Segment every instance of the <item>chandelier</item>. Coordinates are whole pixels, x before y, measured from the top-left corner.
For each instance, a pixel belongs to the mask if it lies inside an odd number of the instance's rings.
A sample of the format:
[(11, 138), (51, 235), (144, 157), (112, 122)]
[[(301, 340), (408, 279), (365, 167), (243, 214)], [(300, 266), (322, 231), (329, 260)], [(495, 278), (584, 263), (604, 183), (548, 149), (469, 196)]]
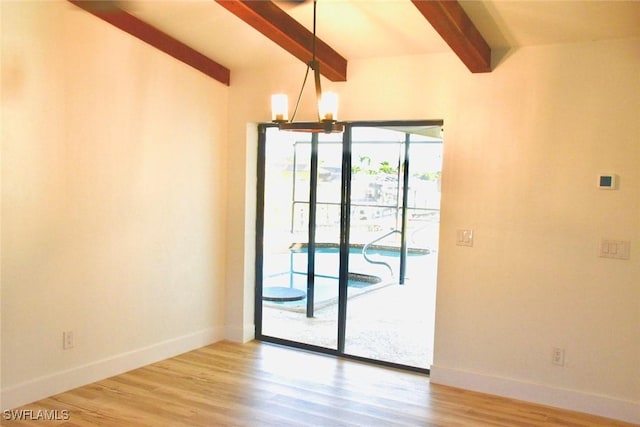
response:
[[(280, 130), (317, 133), (339, 133), (344, 131), (344, 124), (337, 122), (338, 96), (335, 92), (322, 92), (320, 78), (320, 64), (316, 57), (316, 6), (317, 0), (313, 1), (313, 28), (312, 51), (312, 59), (307, 65), (306, 71), (300, 92), (298, 96), (294, 110), (290, 121), (288, 115), (288, 98), (286, 94), (274, 94), (271, 99), (272, 121), (278, 124)], [(294, 122), (295, 118), (310, 69), (314, 73), (318, 118), (318, 122)]]

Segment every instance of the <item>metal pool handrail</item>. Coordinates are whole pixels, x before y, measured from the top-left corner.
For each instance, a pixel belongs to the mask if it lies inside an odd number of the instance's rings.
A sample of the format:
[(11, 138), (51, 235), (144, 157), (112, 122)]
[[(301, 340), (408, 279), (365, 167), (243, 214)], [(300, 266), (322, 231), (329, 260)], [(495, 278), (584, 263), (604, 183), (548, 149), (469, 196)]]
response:
[(391, 276), (395, 276), (392, 268), (387, 262), (383, 261), (373, 260), (369, 258), (366, 252), (369, 247), (375, 243), (395, 233), (401, 233), (400, 230), (395, 229), (379, 237), (368, 243), (363, 247), (362, 252), (364, 259), (368, 262), (372, 264), (384, 265), (389, 269)]

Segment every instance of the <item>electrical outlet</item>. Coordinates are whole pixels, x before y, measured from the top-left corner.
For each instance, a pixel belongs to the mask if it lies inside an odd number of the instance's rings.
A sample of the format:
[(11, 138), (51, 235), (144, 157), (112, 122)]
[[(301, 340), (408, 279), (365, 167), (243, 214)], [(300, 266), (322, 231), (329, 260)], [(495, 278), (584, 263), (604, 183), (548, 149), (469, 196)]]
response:
[(557, 348), (553, 348), (552, 357), (552, 364), (560, 366), (564, 366), (565, 350), (562, 348), (555, 347)]
[(63, 334), (63, 349), (65, 350), (70, 349), (74, 347), (74, 335), (73, 331), (64, 331)]

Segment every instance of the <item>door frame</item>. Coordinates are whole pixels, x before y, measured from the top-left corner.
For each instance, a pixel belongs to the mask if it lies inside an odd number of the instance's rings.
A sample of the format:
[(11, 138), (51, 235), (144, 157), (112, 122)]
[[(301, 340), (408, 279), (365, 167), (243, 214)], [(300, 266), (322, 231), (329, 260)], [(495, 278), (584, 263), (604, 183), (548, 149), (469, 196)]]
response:
[[(443, 126), (443, 120), (392, 120), (388, 121), (358, 121), (344, 122), (345, 127), (342, 142), (341, 207), (340, 234), (337, 345), (336, 349), (270, 336), (262, 334), (262, 305), (263, 261), (264, 205), (266, 146), (267, 129), (278, 126), (274, 123), (258, 123), (256, 209), (255, 260), (255, 294), (254, 307), (255, 339), (262, 341), (349, 359), (400, 369), (429, 374), (430, 370), (428, 369), (358, 356), (345, 353), (348, 297), (349, 241), (351, 205), (352, 130), (355, 127), (423, 127)], [(317, 155), (318, 139), (315, 133), (311, 141), (312, 149), (310, 189), (309, 240), (309, 258), (313, 258), (315, 241), (315, 216), (312, 211), (316, 209), (313, 202), (314, 183), (317, 183), (317, 176), (313, 179), (314, 164), (313, 157), (316, 152), (315, 167), (317, 172)], [(407, 182), (409, 170), (409, 138), (406, 137), (403, 170), (403, 205), (402, 238), (404, 246), (406, 238), (405, 234), (407, 202)], [(308, 274), (313, 273), (313, 261), (308, 269)], [(403, 270), (403, 263), (401, 259), (401, 270)]]

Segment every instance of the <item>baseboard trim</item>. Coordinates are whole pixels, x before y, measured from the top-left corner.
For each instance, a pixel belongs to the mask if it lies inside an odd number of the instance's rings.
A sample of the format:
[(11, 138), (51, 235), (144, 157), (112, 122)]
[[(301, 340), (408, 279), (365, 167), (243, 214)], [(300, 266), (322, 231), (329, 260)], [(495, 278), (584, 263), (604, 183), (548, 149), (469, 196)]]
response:
[(634, 423), (640, 423), (640, 403), (572, 390), (562, 389), (545, 385), (492, 376), (483, 374), (459, 370), (433, 365), (430, 372), (430, 381), (435, 384), (440, 384), (530, 402), (624, 421)]
[(10, 409), (85, 385), (181, 354), (214, 343), (223, 339), (223, 328), (212, 328), (171, 339), (135, 350), (92, 362), (76, 367), (31, 380), (2, 390), (2, 410)]

